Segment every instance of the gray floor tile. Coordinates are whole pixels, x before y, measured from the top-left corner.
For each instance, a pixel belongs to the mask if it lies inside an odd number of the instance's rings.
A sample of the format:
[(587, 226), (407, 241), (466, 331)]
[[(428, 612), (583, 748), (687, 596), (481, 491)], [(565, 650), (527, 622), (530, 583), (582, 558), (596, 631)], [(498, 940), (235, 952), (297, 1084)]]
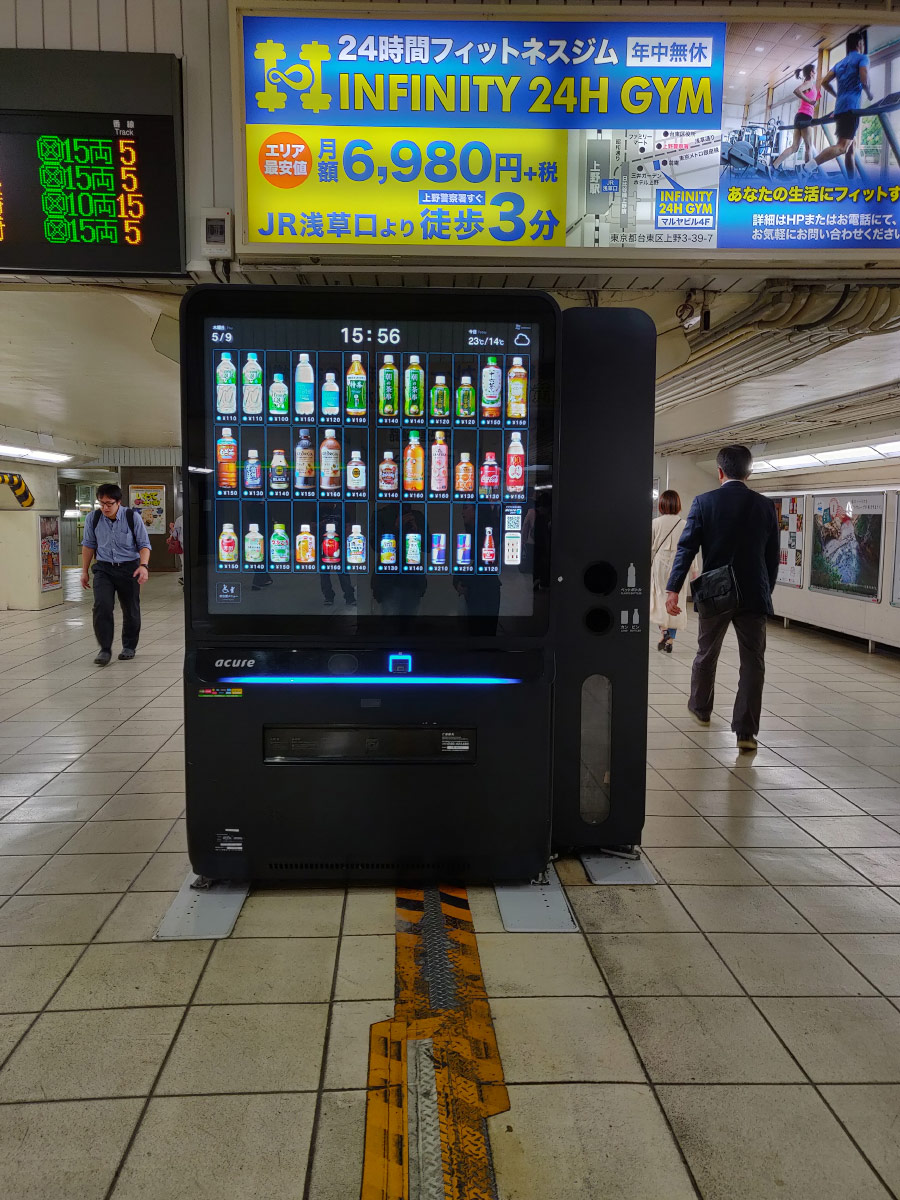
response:
[[(53, 857), (21, 887), (22, 894), (58, 894), (120, 892), (125, 891), (150, 859), (148, 854), (110, 854), (60, 854)], [(0, 873), (4, 860), (0, 859)]]
[(12, 896), (0, 909), (0, 946), (88, 943), (120, 898), (113, 894), (104, 895), (62, 896)]
[[(597, 997), (543, 997), (539, 998), (500, 998), (492, 1000), (491, 1007), (505, 1078), (508, 1083), (575, 1082), (643, 1082), (644, 1075), (631, 1043), (611, 1000)], [(555, 1032), (551, 1039), (545, 1038), (543, 1031), (552, 1028)]]
[(646, 856), (670, 885), (678, 884), (707, 883), (717, 884), (750, 885), (764, 883), (763, 879), (735, 849), (724, 847), (706, 848), (652, 848)]
[(713, 933), (709, 937), (716, 949), (750, 995), (817, 996), (876, 995), (871, 985), (818, 934), (744, 933)]
[(845, 934), (829, 936), (828, 940), (883, 993), (889, 996), (900, 996), (900, 934)]
[(103, 806), (106, 800), (106, 796), (44, 796), (26, 799), (0, 823), (0, 830), (6, 823), (39, 822), (75, 822), (80, 823), (89, 819)]
[(678, 1087), (662, 1085), (657, 1092), (705, 1200), (770, 1200), (779, 1195), (799, 1200), (887, 1200), (887, 1193), (815, 1090), (808, 1086), (694, 1086)]
[(612, 993), (617, 996), (634, 995), (738, 995), (742, 990), (702, 933), (661, 933), (656, 934), (591, 934), (588, 939)]
[(620, 1001), (622, 1015), (652, 1080), (657, 1083), (796, 1083), (804, 1081), (804, 1076), (749, 999), (733, 997), (669, 997), (627, 998)]
[(816, 840), (786, 817), (711, 817), (710, 822), (726, 840), (730, 844), (735, 847), (757, 847), (816, 846)]
[(51, 1002), (50, 1009), (93, 1009), (188, 1004), (210, 949), (209, 943), (196, 941), (96, 944), (89, 946)]
[(366, 1094), (362, 1091), (344, 1091), (323, 1094), (317, 1126), (310, 1183), (309, 1200), (342, 1200), (359, 1195), (361, 1189), (364, 1149)]
[(607, 988), (581, 934), (481, 934), (477, 942), (486, 989), (489, 997), (562, 996), (598, 996), (607, 994)]
[(366, 1088), (371, 1026), (376, 1023), (393, 1017), (394, 1008), (393, 999), (375, 1001), (346, 1001), (334, 1003), (331, 1008), (331, 1022), (328, 1049), (326, 1058), (325, 1087), (331, 1089), (353, 1089)]
[(880, 885), (900, 885), (900, 847), (888, 848), (848, 850), (843, 849), (836, 851), (850, 866), (871, 882)]
[(198, 1004), (328, 1002), (330, 995), (337, 940), (329, 938), (245, 939), (218, 941), (195, 996)]
[(848, 800), (838, 793), (829, 789), (775, 789), (762, 793), (767, 801), (781, 814), (788, 817), (851, 816), (858, 816), (860, 810)]
[(900, 1086), (832, 1085), (821, 1088), (823, 1096), (872, 1164), (892, 1190), (900, 1193), (900, 1140), (897, 1136), (897, 1126), (900, 1119)]
[(667, 886), (616, 886), (574, 888), (568, 891), (568, 896), (581, 926), (586, 932), (634, 933), (683, 932), (696, 930), (696, 925)]
[(7, 854), (0, 857), (0, 894), (13, 894), (33, 878), (44, 864), (50, 861), (47, 855), (17, 855)]
[(874, 887), (812, 886), (784, 886), (779, 889), (784, 897), (802, 913), (820, 933), (900, 933), (900, 905), (887, 894)]
[(811, 927), (783, 897), (772, 886), (751, 887), (711, 886), (697, 885), (693, 886), (675, 886), (673, 890), (701, 929), (710, 932), (742, 932), (779, 933), (812, 932)]
[(645, 847), (689, 847), (722, 846), (727, 844), (724, 838), (705, 820), (699, 816), (647, 816), (640, 842)]
[(750, 791), (680, 791), (679, 793), (692, 807), (698, 813), (706, 817), (720, 816), (727, 817), (777, 817), (780, 812), (757, 793)]
[(865, 879), (834, 852), (823, 847), (814, 849), (780, 848), (746, 849), (742, 852), (749, 863), (771, 884), (818, 885), (836, 884), (853, 885), (865, 885)]
[(890, 828), (871, 816), (861, 815), (850, 817), (831, 816), (815, 817), (797, 817), (797, 824), (815, 837), (823, 844), (833, 848), (852, 847), (900, 846), (900, 834)]
[(900, 1083), (900, 1013), (885, 999), (864, 997), (796, 998), (768, 997), (757, 1000), (762, 1011), (814, 1082)]

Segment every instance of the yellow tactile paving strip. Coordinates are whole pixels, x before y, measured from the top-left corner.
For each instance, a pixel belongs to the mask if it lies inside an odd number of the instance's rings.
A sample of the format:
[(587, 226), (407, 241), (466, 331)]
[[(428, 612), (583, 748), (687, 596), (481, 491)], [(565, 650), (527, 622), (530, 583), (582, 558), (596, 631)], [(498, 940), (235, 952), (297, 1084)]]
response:
[[(497, 1195), (485, 1118), (507, 1110), (509, 1103), (465, 888), (444, 887), (428, 889), (398, 889), (396, 905), (395, 1011), (392, 1019), (376, 1023), (371, 1027), (362, 1200), (416, 1200), (428, 1190), (419, 1183), (428, 1177), (430, 1147), (439, 1156), (442, 1200), (495, 1200)], [(437, 1129), (426, 1098), (410, 1093), (410, 1047), (424, 1048), (433, 1066), (436, 1098)], [(415, 1109), (416, 1146), (410, 1147), (411, 1107)], [(411, 1184), (411, 1155), (416, 1161), (416, 1174)]]

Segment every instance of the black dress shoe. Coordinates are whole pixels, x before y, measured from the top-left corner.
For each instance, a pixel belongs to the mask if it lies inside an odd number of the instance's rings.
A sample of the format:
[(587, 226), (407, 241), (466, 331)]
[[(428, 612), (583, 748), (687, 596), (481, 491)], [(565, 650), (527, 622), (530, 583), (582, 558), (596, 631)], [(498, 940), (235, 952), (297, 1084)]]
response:
[(123, 648), (118, 657), (119, 660), (132, 660), (135, 656), (135, 650), (130, 648)]
[(111, 658), (111, 652), (108, 650), (101, 650), (97, 655), (94, 660), (95, 665), (104, 666), (110, 662)]

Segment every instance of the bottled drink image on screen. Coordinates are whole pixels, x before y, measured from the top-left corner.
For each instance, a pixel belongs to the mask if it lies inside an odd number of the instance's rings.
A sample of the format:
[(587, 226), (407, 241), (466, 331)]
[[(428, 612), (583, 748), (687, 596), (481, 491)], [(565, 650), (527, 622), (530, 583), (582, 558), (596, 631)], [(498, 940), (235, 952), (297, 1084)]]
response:
[(490, 419), (495, 419), (501, 417), (501, 401), (503, 381), (502, 372), (496, 357), (490, 356), (487, 360), (487, 364), (482, 371), (482, 417)]
[(366, 560), (366, 539), (359, 524), (354, 524), (347, 538), (347, 564), (364, 565)]
[(327, 523), (325, 529), (325, 534), (322, 541), (322, 560), (323, 564), (335, 565), (340, 562), (341, 553), (340, 542), (337, 537), (335, 524)]
[(398, 465), (394, 457), (393, 451), (386, 450), (378, 469), (378, 486), (381, 491), (387, 493), (392, 493), (398, 491)]
[(524, 420), (527, 415), (527, 403), (528, 375), (522, 357), (517, 356), (512, 359), (512, 365), (508, 372), (507, 383), (507, 415), (508, 419)]
[(404, 412), (407, 417), (420, 417), (424, 415), (425, 377), (424, 371), (419, 362), (419, 355), (410, 355), (409, 364), (405, 372), (405, 385)]
[(475, 489), (475, 466), (471, 461), (471, 455), (467, 452), (462, 452), (455, 469), (455, 490), (459, 493), (472, 493)]
[(365, 416), (367, 404), (367, 379), (360, 354), (353, 354), (346, 381), (347, 395), (347, 410), (348, 416)]
[(394, 532), (386, 532), (381, 536), (380, 543), (380, 563), (383, 565), (395, 565), (397, 562), (397, 541)]
[(231, 428), (222, 428), (221, 435), (216, 444), (216, 474), (218, 486), (223, 489), (236, 489), (238, 481), (237, 450), (237, 441), (232, 435)]
[(276, 373), (270, 386), (268, 398), (268, 411), (271, 416), (289, 416), (289, 390), (284, 381), (283, 374)]
[(437, 430), (431, 449), (431, 477), (430, 482), (431, 490), (435, 492), (447, 492), (449, 488), (449, 448), (446, 443), (446, 436), (443, 430)]
[(246, 563), (264, 563), (264, 538), (259, 529), (259, 525), (251, 522), (249, 529), (244, 538), (244, 556)]
[(294, 488), (308, 488), (315, 486), (315, 449), (308, 429), (299, 429), (294, 461)]
[(409, 434), (409, 442), (404, 452), (403, 467), (403, 482), (404, 490), (408, 492), (424, 492), (424, 450), (420, 443), (418, 432), (414, 431)]
[(256, 353), (250, 352), (247, 356), (242, 373), (242, 408), (245, 415), (258, 415), (262, 413), (263, 402), (262, 371)]
[(476, 417), (476, 391), (470, 375), (463, 375), (456, 392), (456, 414), (459, 419), (470, 419)]
[(479, 498), (488, 499), (493, 498), (499, 490), (500, 484), (500, 467), (496, 460), (496, 454), (489, 450), (485, 455), (485, 459), (480, 471), (479, 482)]
[(274, 564), (285, 564), (290, 562), (290, 544), (285, 525), (281, 523), (275, 523), (270, 539), (270, 561)]
[(394, 365), (394, 356), (386, 353), (378, 377), (378, 411), (380, 416), (394, 417), (398, 415), (399, 376), (398, 368)]
[(294, 406), (295, 414), (299, 417), (313, 417), (315, 413), (315, 389), (314, 372), (307, 353), (301, 353), (295, 370), (294, 383)]
[(323, 417), (328, 419), (340, 420), (340, 389), (333, 372), (327, 372), (325, 381), (322, 387), (321, 408)]
[(422, 538), (420, 533), (416, 532), (410, 532), (405, 535), (405, 561), (408, 566), (416, 566), (421, 565), (422, 559)]
[(361, 451), (354, 449), (351, 453), (351, 458), (347, 465), (347, 489), (354, 491), (364, 491), (366, 487), (366, 467), (362, 459)]
[(496, 561), (496, 548), (494, 540), (492, 527), (486, 527), (481, 553), (482, 562), (486, 565), (493, 565)]
[(283, 449), (274, 449), (270, 466), (269, 479), (270, 489), (274, 491), (286, 491), (290, 488), (289, 470), (288, 463)]
[(511, 434), (506, 457), (506, 492), (513, 494), (520, 494), (525, 492), (525, 453), (519, 432), (515, 431)]
[(236, 382), (237, 378), (236, 369), (230, 352), (224, 351), (216, 370), (216, 406), (218, 414), (229, 415), (235, 414), (237, 410), (237, 393)]
[(300, 532), (296, 537), (295, 556), (297, 564), (316, 564), (316, 540), (308, 524), (301, 524)]
[(340, 444), (336, 437), (336, 429), (326, 429), (325, 437), (320, 446), (320, 486), (324, 489), (337, 489), (341, 487), (342, 477), (341, 451)]
[(225, 563), (237, 562), (238, 556), (238, 546), (233, 524), (224, 522), (218, 541), (218, 557), (220, 562)]
[(441, 418), (448, 417), (450, 413), (450, 389), (446, 382), (446, 377), (442, 375), (436, 375), (434, 384), (430, 391), (430, 413), (432, 417)]
[(247, 453), (247, 459), (244, 465), (244, 488), (250, 490), (262, 489), (263, 479), (262, 465), (259, 459), (257, 449), (249, 449)]

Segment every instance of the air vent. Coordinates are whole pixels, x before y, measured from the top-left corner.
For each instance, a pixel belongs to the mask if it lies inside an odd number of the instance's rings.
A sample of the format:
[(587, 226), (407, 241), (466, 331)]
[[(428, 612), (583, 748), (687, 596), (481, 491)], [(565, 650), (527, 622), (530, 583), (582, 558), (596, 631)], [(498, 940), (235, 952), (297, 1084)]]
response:
[(401, 873), (423, 870), (455, 874), (469, 870), (471, 864), (463, 860), (451, 861), (411, 861), (363, 862), (333, 862), (271, 861), (266, 865), (270, 871), (383, 871), (387, 870)]

